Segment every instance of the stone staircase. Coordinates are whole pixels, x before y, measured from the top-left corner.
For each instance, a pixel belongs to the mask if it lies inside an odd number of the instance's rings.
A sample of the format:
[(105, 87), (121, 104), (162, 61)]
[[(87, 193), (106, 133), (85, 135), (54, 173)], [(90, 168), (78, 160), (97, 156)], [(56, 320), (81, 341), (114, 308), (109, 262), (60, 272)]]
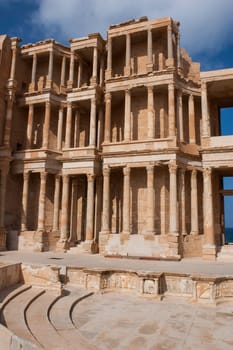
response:
[[(20, 349), (30, 350), (34, 349), (39, 350), (43, 349), (50, 350), (73, 350), (78, 348), (84, 350), (96, 350), (97, 348), (88, 340), (82, 336), (72, 320), (72, 313), (80, 301), (92, 295), (92, 293), (77, 287), (66, 287), (62, 296), (57, 296), (46, 288), (34, 287), (27, 285), (18, 285), (13, 288), (4, 289), (0, 293), (0, 304), (1, 324), (8, 328), (15, 336), (27, 342), (27, 344), (21, 345)], [(0, 343), (0, 350), (9, 350), (5, 348), (2, 349)]]
[(221, 247), (217, 257), (217, 261), (222, 262), (233, 262), (233, 244), (228, 244), (230, 245), (225, 245)]

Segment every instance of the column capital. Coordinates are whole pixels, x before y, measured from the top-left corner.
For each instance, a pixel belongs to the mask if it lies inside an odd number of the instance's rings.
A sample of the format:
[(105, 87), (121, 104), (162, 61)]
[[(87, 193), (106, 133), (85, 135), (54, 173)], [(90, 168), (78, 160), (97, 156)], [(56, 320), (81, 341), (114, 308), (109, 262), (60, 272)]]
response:
[(175, 174), (177, 170), (178, 167), (175, 161), (171, 161), (172, 162), (169, 162), (168, 167), (169, 169), (169, 171), (172, 175), (172, 173)]
[(55, 174), (55, 177), (56, 181), (60, 181), (61, 179), (61, 174)]
[(129, 176), (130, 174), (130, 167), (127, 166), (123, 168), (123, 172), (124, 176)]
[(148, 92), (154, 92), (154, 86), (150, 85), (148, 86), (147, 87)]
[(111, 101), (112, 95), (112, 93), (110, 92), (106, 92), (105, 95), (105, 101), (106, 103)]
[(183, 98), (183, 93), (182, 89), (178, 88), (177, 91), (177, 96), (181, 98), (182, 96)]
[(148, 164), (146, 167), (148, 173), (153, 173), (154, 171), (155, 164)]
[(40, 175), (41, 181), (46, 181), (47, 175), (49, 173), (45, 172), (40, 172)]
[(88, 174), (87, 175), (87, 181), (90, 182), (94, 182), (95, 178), (95, 174), (90, 174), (92, 173)]
[(203, 172), (204, 176), (209, 177), (211, 176), (212, 172), (212, 168), (208, 167), (209, 168), (203, 168)]
[(204, 80), (202, 80), (201, 83), (201, 89), (203, 90), (207, 90), (207, 82)]
[(68, 108), (73, 108), (73, 103), (69, 101), (67, 101), (67, 108), (70, 107)]
[(62, 179), (63, 183), (66, 183), (66, 185), (69, 181), (69, 175), (65, 174), (66, 175), (62, 175)]
[(175, 83), (174, 82), (170, 82), (168, 85), (168, 90), (173, 91), (175, 88)]
[(194, 177), (197, 175), (197, 169), (195, 168), (191, 168), (191, 176)]
[(103, 176), (109, 176), (110, 174), (110, 167), (108, 165), (104, 165), (103, 170)]
[(129, 88), (125, 89), (125, 94), (131, 95), (131, 90), (132, 89)]
[(51, 101), (49, 100), (45, 102), (45, 107), (48, 108), (51, 106)]
[(23, 177), (24, 181), (28, 181), (31, 171), (24, 171), (23, 173)]

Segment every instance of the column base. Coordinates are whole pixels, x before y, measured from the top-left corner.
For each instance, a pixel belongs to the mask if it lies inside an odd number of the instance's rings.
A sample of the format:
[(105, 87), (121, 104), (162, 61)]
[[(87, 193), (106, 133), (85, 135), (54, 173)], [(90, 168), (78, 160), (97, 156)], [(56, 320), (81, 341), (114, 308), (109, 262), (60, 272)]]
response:
[(105, 80), (111, 79), (112, 77), (112, 70), (105, 70)]
[(174, 68), (174, 58), (170, 58), (166, 59), (166, 66), (169, 68)]
[(123, 244), (125, 243), (125, 241), (129, 240), (130, 236), (130, 232), (121, 232), (120, 235), (120, 243)]
[(179, 233), (172, 233), (168, 234), (168, 238), (169, 256), (171, 257), (175, 257), (173, 258), (180, 259), (181, 257), (181, 253), (180, 255), (181, 249), (181, 242)]
[(36, 83), (30, 83), (29, 88), (29, 93), (31, 93), (35, 92), (36, 85), (34, 84)]
[(195, 235), (195, 236), (199, 235), (198, 231), (192, 231), (191, 230), (190, 235)]
[(69, 248), (69, 241), (68, 243), (67, 239), (59, 239), (59, 240), (56, 245), (56, 252), (62, 252), (62, 253), (66, 252)]
[(51, 89), (53, 84), (53, 81), (51, 80), (47, 80), (45, 88), (47, 89)]
[(5, 228), (0, 228), (0, 251), (5, 251), (6, 249), (6, 232)]
[(126, 66), (125, 68), (124, 66), (124, 76), (130, 76), (131, 74), (131, 67)]
[(93, 240), (87, 240), (83, 242), (82, 243), (82, 250), (85, 252), (93, 254), (99, 253), (97, 252), (99, 251), (97, 242), (96, 242)]
[(48, 233), (45, 231), (39, 230), (41, 231), (35, 231), (34, 235), (33, 236), (33, 251), (36, 252), (42, 252), (47, 251), (49, 250), (48, 237)]
[(97, 77), (91, 77), (90, 82), (91, 87), (92, 86), (97, 84)]
[(110, 236), (110, 231), (103, 231), (99, 233), (99, 252), (101, 255), (105, 255), (106, 250), (105, 249), (106, 246), (109, 238)]
[(73, 87), (73, 81), (69, 81), (71, 80), (67, 81), (67, 87), (68, 89), (72, 89)]
[(149, 73), (153, 72), (153, 63), (147, 63), (146, 66), (147, 73)]
[(214, 261), (216, 260), (216, 252), (217, 254), (216, 246), (209, 244), (205, 244), (204, 246), (203, 244), (202, 254), (203, 260)]

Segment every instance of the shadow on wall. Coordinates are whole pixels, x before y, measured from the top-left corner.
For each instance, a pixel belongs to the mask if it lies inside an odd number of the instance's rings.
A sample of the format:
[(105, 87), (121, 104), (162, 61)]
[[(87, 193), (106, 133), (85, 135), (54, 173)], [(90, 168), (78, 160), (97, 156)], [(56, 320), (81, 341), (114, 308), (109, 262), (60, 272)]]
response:
[(11, 230), (7, 232), (7, 238), (6, 242), (7, 250), (18, 250), (19, 246), (19, 242), (18, 231), (16, 230)]

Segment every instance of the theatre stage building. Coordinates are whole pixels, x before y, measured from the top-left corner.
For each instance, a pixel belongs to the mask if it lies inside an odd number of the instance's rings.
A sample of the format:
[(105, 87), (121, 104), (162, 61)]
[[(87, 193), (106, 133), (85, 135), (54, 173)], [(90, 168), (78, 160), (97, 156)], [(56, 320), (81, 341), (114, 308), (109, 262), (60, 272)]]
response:
[(185, 50), (180, 48), (179, 23), (169, 18), (149, 20), (145, 17), (109, 27), (106, 42), (97, 32), (86, 37), (70, 40), (70, 46), (64, 46), (51, 39), (21, 46), (20, 39), (0, 35), (0, 164), (1, 173), (0, 190), (0, 250), (13, 249), (32, 251), (75, 251), (99, 252), (105, 255), (148, 257), (178, 259), (182, 257), (196, 256), (211, 260), (233, 254), (231, 250), (231, 239), (227, 234), (225, 197), (233, 195), (233, 190), (225, 185), (233, 174), (233, 136), (221, 136), (221, 112), (223, 108), (233, 106), (233, 69), (200, 72), (200, 65), (193, 62)]

